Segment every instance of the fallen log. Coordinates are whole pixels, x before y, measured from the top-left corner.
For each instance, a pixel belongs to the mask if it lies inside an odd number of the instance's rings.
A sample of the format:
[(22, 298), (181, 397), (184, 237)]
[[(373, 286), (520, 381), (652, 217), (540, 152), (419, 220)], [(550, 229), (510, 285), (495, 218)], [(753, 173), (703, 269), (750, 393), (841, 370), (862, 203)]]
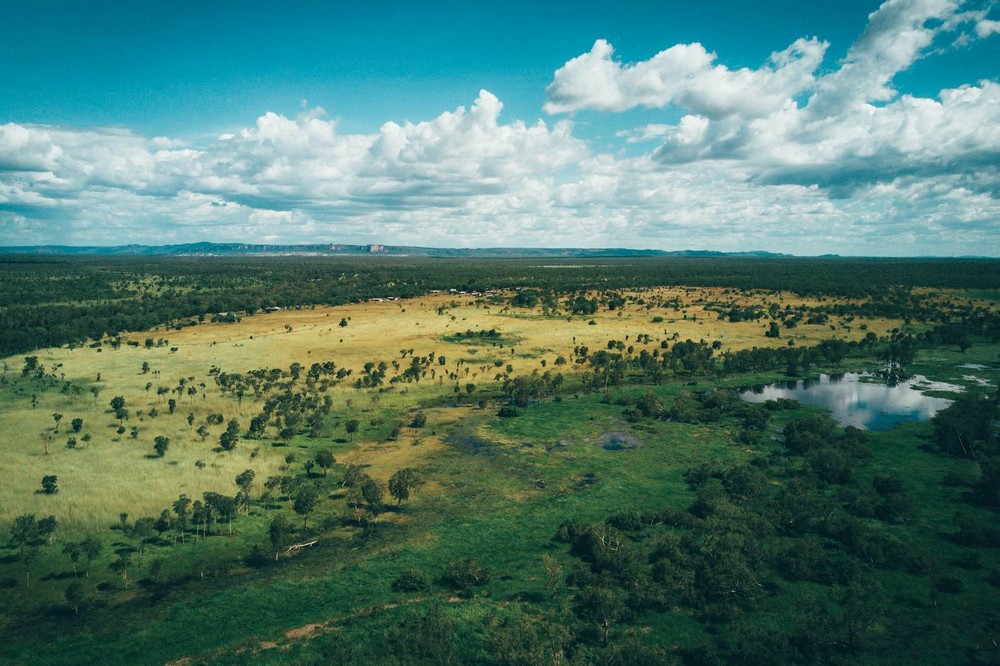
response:
[(309, 542), (298, 544), (291, 545), (287, 547), (285, 552), (287, 554), (302, 548), (310, 547), (318, 542), (318, 540), (314, 540)]

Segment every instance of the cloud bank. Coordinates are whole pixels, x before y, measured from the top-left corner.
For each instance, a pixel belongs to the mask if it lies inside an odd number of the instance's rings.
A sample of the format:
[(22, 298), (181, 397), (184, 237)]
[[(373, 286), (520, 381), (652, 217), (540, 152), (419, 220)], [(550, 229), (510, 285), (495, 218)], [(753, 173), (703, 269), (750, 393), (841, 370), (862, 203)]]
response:
[[(999, 23), (955, 0), (889, 0), (869, 16), (867, 26), (839, 63), (826, 62), (828, 42), (807, 36), (774, 53), (758, 68), (731, 68), (700, 43), (674, 45), (640, 63), (621, 63), (605, 39), (558, 69), (546, 91), (545, 112), (554, 118), (530, 123), (502, 119), (502, 101), (484, 89), (471, 104), (420, 122), (385, 122), (376, 134), (342, 134), (321, 108), (291, 118), (268, 112), (250, 126), (199, 144), (111, 129), (73, 129), (15, 123), (0, 124), (0, 245), (162, 243), (202, 240), (288, 243), (341, 242), (469, 246), (613, 246), (734, 250), (764, 249), (805, 254), (1000, 254), (1000, 83), (974, 80), (926, 98), (895, 89), (893, 80), (919, 60), (996, 35)], [(603, 152), (575, 134), (574, 115), (620, 113), (641, 106), (681, 120), (651, 124), (621, 133), (621, 152)]]

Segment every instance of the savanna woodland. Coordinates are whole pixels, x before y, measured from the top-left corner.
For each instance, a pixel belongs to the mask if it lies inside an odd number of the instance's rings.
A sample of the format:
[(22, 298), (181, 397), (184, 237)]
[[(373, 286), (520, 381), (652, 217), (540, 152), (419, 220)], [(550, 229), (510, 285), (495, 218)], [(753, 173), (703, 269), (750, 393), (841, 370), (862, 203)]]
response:
[[(9, 257), (0, 258), (0, 659), (3, 663), (200, 664), (789, 664), (996, 664), (1000, 639), (1000, 262), (993, 260), (915, 260), (704, 258), (484, 259), (381, 257)], [(792, 400), (744, 401), (741, 387), (847, 372), (890, 386), (919, 375), (925, 391), (948, 402), (932, 417), (872, 431), (838, 424), (826, 410)]]

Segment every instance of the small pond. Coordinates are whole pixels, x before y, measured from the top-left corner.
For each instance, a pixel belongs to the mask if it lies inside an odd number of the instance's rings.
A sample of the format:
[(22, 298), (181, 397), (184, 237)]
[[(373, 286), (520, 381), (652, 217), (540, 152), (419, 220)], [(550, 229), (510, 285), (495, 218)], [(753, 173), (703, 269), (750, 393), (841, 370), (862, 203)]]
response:
[(799, 380), (752, 387), (741, 392), (741, 397), (750, 402), (759, 403), (780, 398), (790, 399), (829, 410), (832, 416), (843, 428), (849, 425), (868, 430), (884, 430), (902, 422), (924, 422), (951, 404), (951, 400), (925, 395), (923, 391), (943, 391), (960, 392), (962, 388), (955, 385), (930, 381), (918, 375), (892, 386), (875, 382), (870, 374), (846, 373), (841, 375), (822, 375), (816, 379)]

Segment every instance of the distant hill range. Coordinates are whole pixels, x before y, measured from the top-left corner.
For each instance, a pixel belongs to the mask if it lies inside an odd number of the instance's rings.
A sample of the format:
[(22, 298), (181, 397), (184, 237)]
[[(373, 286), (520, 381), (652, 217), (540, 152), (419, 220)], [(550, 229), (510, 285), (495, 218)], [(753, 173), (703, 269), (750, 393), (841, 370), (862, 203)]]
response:
[(612, 248), (433, 248), (412, 246), (323, 244), (284, 245), (201, 242), (197, 243), (153, 246), (141, 245), (101, 246), (63, 246), (57, 245), (0, 247), (0, 254), (37, 255), (148, 256), (398, 256), (500, 258), (589, 258), (612, 257), (786, 257), (791, 255), (759, 251), (729, 253), (714, 251), (693, 250), (671, 251)]

